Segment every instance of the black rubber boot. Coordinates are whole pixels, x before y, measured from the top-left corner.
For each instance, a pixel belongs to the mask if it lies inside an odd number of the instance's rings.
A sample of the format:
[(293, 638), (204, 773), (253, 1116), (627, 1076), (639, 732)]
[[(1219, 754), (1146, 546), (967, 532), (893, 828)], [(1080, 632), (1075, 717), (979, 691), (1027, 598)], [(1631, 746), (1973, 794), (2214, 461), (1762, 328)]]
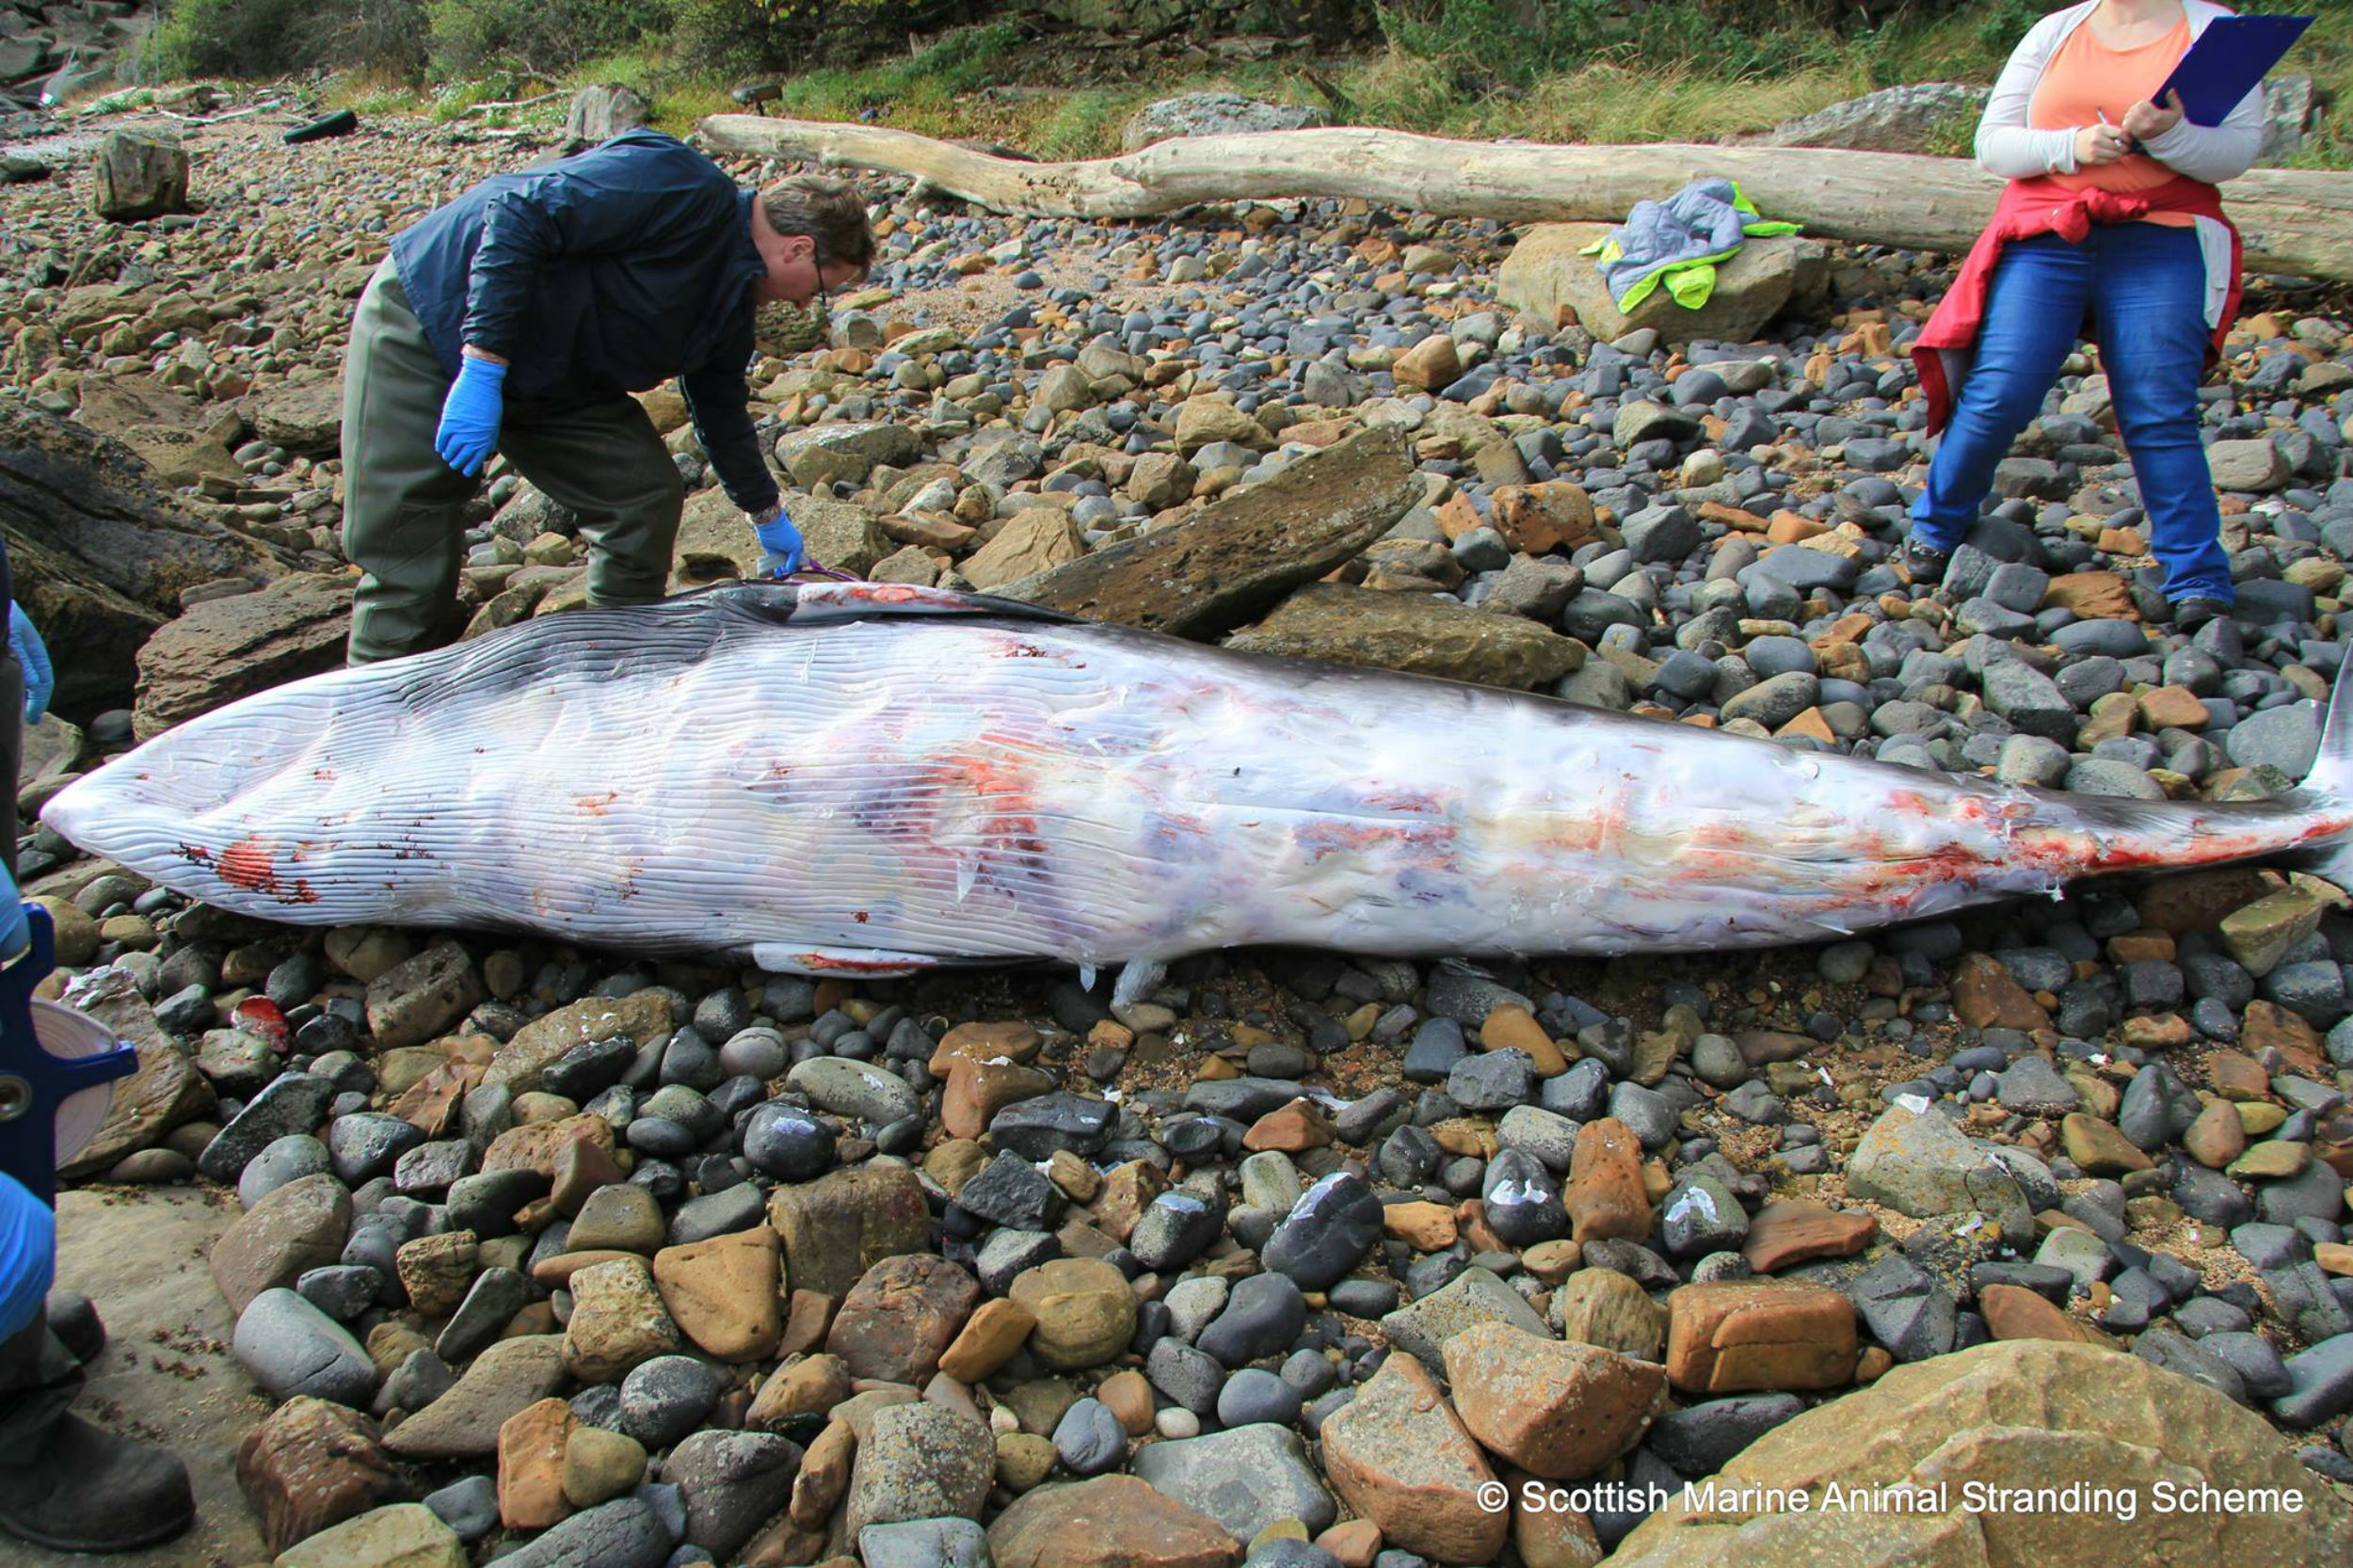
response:
[(25, 1542), (55, 1550), (88, 1553), (126, 1551), (168, 1541), (188, 1529), (196, 1513), (188, 1475), (180, 1459), (165, 1450), (108, 1432), (69, 1414), (57, 1421), (39, 1460), (24, 1466), (0, 1466), (0, 1530)]
[(104, 1432), (65, 1411), (84, 1382), (80, 1362), (40, 1319), (0, 1346), (0, 1533), (49, 1549), (90, 1553), (131, 1550), (172, 1539), (193, 1523), (194, 1503), (187, 1471), (178, 1458), (162, 1449)]

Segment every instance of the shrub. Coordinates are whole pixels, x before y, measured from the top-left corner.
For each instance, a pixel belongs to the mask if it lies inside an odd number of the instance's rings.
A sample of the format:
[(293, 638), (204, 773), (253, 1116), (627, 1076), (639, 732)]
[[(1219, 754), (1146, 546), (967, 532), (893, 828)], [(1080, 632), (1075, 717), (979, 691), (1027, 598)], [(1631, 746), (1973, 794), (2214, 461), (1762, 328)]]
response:
[(760, 0), (673, 0), (670, 34), (673, 56), (682, 68), (694, 72), (713, 72), (729, 77), (755, 72), (791, 61), (791, 34)]
[(677, 57), (691, 69), (715, 69), (728, 74), (781, 67), (803, 71), (814, 66), (847, 65), (903, 52), (910, 36), (959, 24), (1001, 8), (982, 0), (672, 0), (672, 44)]
[(425, 27), (423, 0), (167, 0), (150, 47), (156, 65), (168, 75), (214, 75), (258, 78), (317, 66), (348, 67), (407, 72), (422, 62)]
[(632, 43), (644, 34), (667, 24), (671, 7), (663, 0), (426, 0), (432, 59), (442, 70), (457, 75), (514, 64), (545, 77)]

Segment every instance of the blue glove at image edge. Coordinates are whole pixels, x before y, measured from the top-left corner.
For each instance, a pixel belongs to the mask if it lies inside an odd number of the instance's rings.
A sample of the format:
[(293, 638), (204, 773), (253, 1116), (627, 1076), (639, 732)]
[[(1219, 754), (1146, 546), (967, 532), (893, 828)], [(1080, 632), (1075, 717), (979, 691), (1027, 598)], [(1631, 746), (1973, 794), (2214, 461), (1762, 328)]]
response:
[(55, 1273), (56, 1220), (52, 1210), (13, 1176), (0, 1171), (0, 1341), (11, 1337), (40, 1317)]
[(55, 686), (54, 666), (40, 632), (21, 604), (10, 603), (8, 637), (10, 650), (18, 660), (23, 675), (24, 701), (24, 720), (27, 724), (38, 723), (47, 710)]
[(470, 476), (479, 472), (495, 448), (502, 412), (503, 384), (507, 366), (467, 356), (462, 361), (460, 373), (446, 395), (434, 443), (437, 454), (455, 471)]

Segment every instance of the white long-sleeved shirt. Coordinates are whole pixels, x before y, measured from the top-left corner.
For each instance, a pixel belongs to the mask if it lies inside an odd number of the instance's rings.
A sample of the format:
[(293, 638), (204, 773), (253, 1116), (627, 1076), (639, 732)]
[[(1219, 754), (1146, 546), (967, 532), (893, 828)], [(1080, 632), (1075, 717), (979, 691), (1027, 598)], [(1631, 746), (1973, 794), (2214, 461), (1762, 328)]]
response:
[[(2092, 15), (2099, 0), (2086, 0), (2038, 22), (2016, 47), (1995, 84), (1976, 135), (1977, 162), (1989, 172), (2009, 180), (2078, 171), (2074, 129), (2037, 130), (2028, 125), (2029, 105), (2047, 66), (2068, 38)], [(2263, 140), (2263, 95), (2260, 85), (2247, 94), (2217, 127), (2195, 125), (2185, 116), (2168, 132), (2142, 143), (2142, 151), (2179, 173), (2211, 184), (2236, 177), (2252, 166)], [(2207, 0), (2183, 0), (2194, 41), (2213, 21), (2234, 13)]]

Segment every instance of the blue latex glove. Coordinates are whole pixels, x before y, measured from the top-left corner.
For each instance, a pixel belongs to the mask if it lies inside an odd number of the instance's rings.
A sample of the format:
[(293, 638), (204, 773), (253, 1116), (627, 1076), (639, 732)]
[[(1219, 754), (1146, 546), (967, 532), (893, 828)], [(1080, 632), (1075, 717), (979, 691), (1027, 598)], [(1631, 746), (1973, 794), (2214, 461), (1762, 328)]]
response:
[(503, 381), (508, 367), (468, 356), (462, 361), (460, 373), (446, 396), (435, 440), (435, 452), (454, 470), (470, 476), (479, 472), (495, 448), (503, 408)]
[(14, 1336), (42, 1315), (44, 1300), (55, 1277), (56, 1214), (14, 1177), (0, 1171), (0, 1342)]
[(762, 577), (783, 577), (807, 567), (808, 557), (802, 536), (779, 504), (771, 520), (755, 523), (755, 533), (765, 552), (760, 570)]
[(39, 632), (21, 605), (11, 603), (9, 613), (8, 644), (22, 669), (24, 701), (24, 719), (26, 724), (38, 723), (47, 710), (55, 686), (54, 669), (48, 653)]
[(30, 940), (29, 925), (18, 887), (5, 865), (0, 865), (0, 965), (12, 962), (28, 949)]

